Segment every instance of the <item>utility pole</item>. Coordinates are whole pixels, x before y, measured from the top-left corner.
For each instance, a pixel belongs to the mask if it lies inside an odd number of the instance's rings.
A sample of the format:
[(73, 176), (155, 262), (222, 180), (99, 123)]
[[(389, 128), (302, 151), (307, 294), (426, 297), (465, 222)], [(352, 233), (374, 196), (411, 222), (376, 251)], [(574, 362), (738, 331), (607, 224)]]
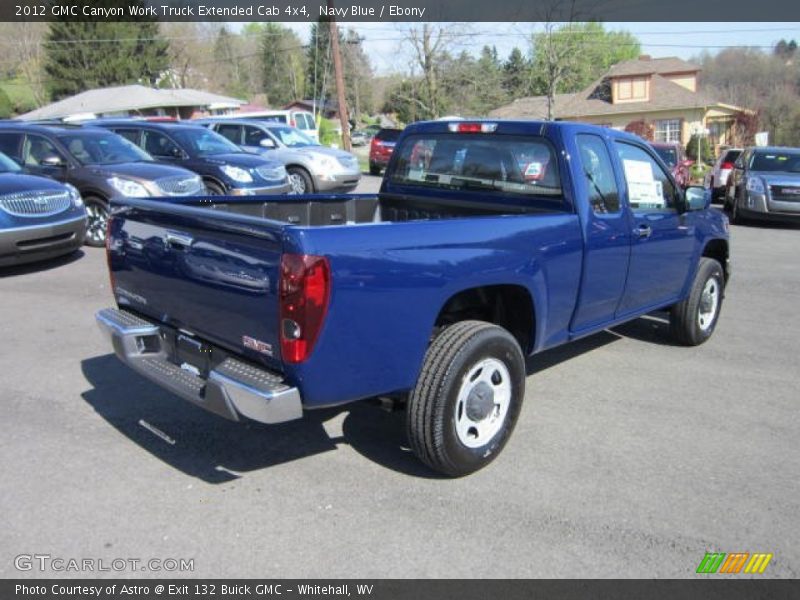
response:
[[(333, 55), (335, 82), (337, 93), (337, 99), (342, 131), (342, 139), (344, 150), (351, 151), (351, 145), (347, 106), (346, 102), (341, 57), (339, 45), (338, 29), (335, 21), (335, 17), (331, 17), (330, 24), (330, 28), (331, 48)], [(333, 0), (327, 0), (327, 4), (329, 8), (329, 14), (333, 15)]]

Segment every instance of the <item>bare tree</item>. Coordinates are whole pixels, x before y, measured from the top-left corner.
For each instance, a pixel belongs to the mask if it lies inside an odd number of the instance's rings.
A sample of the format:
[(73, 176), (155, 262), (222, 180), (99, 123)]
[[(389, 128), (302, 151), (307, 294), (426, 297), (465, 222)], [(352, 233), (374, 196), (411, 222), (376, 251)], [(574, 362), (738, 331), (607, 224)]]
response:
[(47, 96), (42, 68), (44, 55), (43, 42), (47, 29), (47, 23), (30, 22), (2, 23), (2, 36), (7, 53), (8, 65), (21, 76), (30, 87), (36, 107), (41, 106), (47, 101)]

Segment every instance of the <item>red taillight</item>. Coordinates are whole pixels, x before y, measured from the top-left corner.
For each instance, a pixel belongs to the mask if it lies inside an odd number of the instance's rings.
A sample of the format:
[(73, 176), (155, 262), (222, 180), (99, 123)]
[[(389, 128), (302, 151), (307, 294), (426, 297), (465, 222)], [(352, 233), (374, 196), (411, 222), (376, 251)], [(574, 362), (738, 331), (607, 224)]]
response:
[(106, 227), (105, 245), (107, 264), (109, 275), (112, 294), (114, 294), (115, 284), (115, 277), (112, 269), (111, 250), (112, 218), (110, 214), (107, 218)]
[(296, 127), (296, 120), (293, 118), (291, 118), (289, 122), (290, 126), (292, 127)]
[(734, 164), (731, 162), (723, 162), (720, 168), (723, 169), (729, 169), (729, 170), (734, 168)]
[(279, 290), (280, 302), (280, 338), (282, 359), (288, 363), (299, 363), (304, 361), (310, 356), (326, 315), (330, 292), (330, 270), (328, 261), (325, 257), (309, 255), (284, 254), (281, 259), (281, 266)]
[(449, 131), (460, 133), (491, 133), (497, 130), (497, 123), (478, 123), (456, 122), (450, 122), (448, 126)]

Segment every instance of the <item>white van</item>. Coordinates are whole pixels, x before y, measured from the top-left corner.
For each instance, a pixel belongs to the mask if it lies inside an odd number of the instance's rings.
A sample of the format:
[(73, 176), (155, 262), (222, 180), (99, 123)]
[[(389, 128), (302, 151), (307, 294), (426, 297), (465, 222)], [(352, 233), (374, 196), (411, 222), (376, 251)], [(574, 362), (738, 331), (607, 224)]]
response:
[(232, 118), (254, 120), (261, 120), (282, 123), (298, 129), (315, 141), (319, 143), (319, 131), (312, 113), (302, 110), (270, 110), (262, 111), (244, 112), (226, 115), (226, 118)]

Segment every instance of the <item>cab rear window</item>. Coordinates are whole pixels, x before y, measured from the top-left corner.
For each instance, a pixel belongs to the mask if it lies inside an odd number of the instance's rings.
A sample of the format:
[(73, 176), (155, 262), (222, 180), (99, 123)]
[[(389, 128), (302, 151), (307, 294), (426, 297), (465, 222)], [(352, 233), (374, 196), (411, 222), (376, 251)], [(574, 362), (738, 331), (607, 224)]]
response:
[(388, 177), (391, 182), (398, 185), (451, 190), (467, 190), (508, 195), (534, 196), (561, 202), (562, 192), (555, 152), (548, 141), (540, 137), (457, 133), (453, 134), (419, 134), (406, 137), (396, 154), (394, 166)]

